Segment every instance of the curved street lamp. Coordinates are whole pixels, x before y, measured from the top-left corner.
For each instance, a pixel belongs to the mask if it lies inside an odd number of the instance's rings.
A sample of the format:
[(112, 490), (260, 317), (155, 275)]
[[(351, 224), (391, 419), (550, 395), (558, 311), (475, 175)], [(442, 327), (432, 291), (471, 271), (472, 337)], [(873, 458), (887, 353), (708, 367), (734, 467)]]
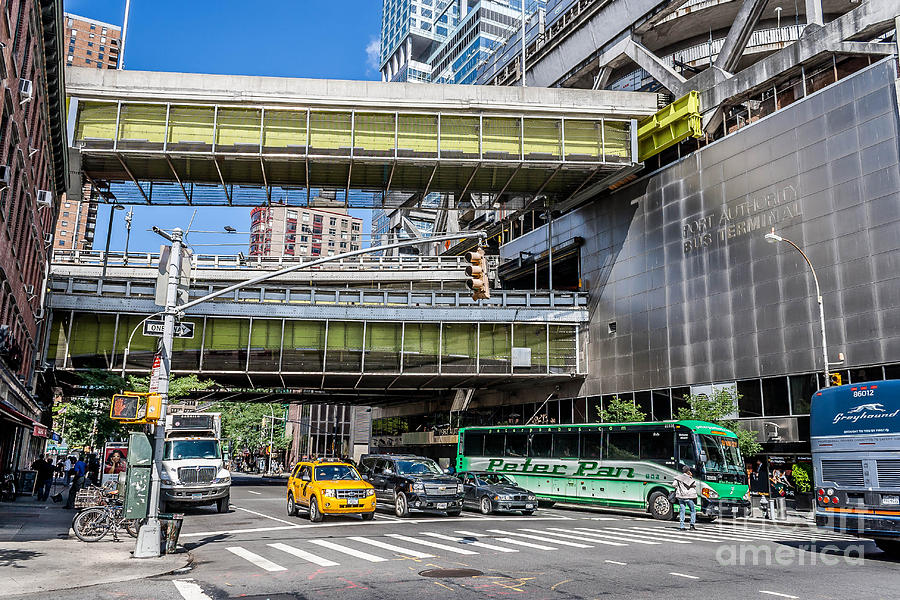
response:
[(799, 246), (790, 240), (776, 234), (774, 228), (769, 232), (765, 236), (766, 241), (773, 244), (780, 242), (784, 242), (790, 245), (801, 254), (809, 267), (815, 283), (817, 303), (818, 303), (821, 332), (824, 363), (825, 387), (831, 387), (828, 356), (827, 349), (823, 300), (821, 293), (818, 279), (814, 268), (808, 257)]

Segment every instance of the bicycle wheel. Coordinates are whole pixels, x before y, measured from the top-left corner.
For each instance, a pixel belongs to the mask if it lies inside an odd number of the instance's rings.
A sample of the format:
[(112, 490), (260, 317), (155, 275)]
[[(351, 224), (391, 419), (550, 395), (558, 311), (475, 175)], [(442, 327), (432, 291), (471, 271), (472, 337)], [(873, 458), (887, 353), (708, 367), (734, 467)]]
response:
[(78, 538), (85, 542), (96, 542), (103, 538), (109, 530), (111, 524), (105, 509), (97, 507), (86, 509), (79, 513), (73, 521), (72, 528)]
[(123, 519), (122, 524), (128, 533), (132, 538), (137, 538), (141, 526), (145, 523), (146, 519)]

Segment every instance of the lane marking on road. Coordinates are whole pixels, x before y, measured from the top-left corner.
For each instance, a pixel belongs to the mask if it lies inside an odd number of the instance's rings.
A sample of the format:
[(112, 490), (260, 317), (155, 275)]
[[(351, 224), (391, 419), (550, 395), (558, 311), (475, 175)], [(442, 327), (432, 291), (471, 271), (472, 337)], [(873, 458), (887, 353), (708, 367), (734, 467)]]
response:
[[(487, 532), (509, 536), (513, 536), (540, 541), (548, 541), (547, 536), (542, 536), (526, 534), (515, 532), (500, 530), (494, 530), (492, 529)], [(591, 545), (567, 541), (565, 540), (552, 539), (552, 543), (571, 547), (587, 549), (595, 547)]]
[(236, 509), (242, 511), (272, 520), (277, 522), (284, 523), (290, 525), (296, 525), (293, 522), (278, 518), (267, 515), (266, 514), (251, 510), (237, 506), (235, 506)]
[(421, 552), (397, 546), (380, 541), (362, 537), (349, 537), (349, 539), (362, 543), (367, 544), (384, 549), (390, 550), (399, 554), (416, 558), (433, 558), (434, 555)]
[(262, 495), (262, 493), (260, 492), (255, 491), (251, 490), (244, 490), (247, 491), (249, 493), (257, 495)]
[(525, 542), (523, 541), (505, 537), (497, 537), (496, 540), (502, 542), (525, 547), (532, 548), (540, 550), (548, 550), (550, 551), (557, 550), (557, 548), (534, 543), (530, 542)]
[(600, 539), (598, 538), (588, 539), (583, 535), (574, 535), (552, 531), (521, 528), (519, 530), (553, 537), (544, 537), (544, 541), (557, 542), (557, 537), (574, 540), (581, 540), (588, 541), (592, 543), (613, 546), (627, 546), (627, 544), (623, 543)]
[(603, 562), (607, 563), (619, 565), (624, 566), (628, 565), (627, 564), (626, 562), (622, 562), (613, 560), (606, 560)]
[(643, 539), (636, 534), (605, 533), (601, 530), (586, 528), (575, 528), (571, 530), (558, 528), (550, 528), (560, 531), (583, 535), (587, 541), (592, 539), (588, 536), (604, 538), (611, 538), (615, 540), (619, 540), (641, 544), (650, 545), (660, 545), (662, 542)]
[(320, 566), (326, 567), (339, 565), (339, 563), (323, 558), (305, 551), (283, 543), (271, 543), (266, 545)]
[(386, 562), (388, 559), (357, 550), (332, 542), (325, 540), (309, 540), (309, 543), (317, 545), (371, 562)]
[(386, 534), (386, 536), (412, 543), (444, 550), (458, 554), (469, 555), (475, 555), (479, 552), (454, 547), (425, 540), (410, 537), (399, 534)]
[(287, 569), (259, 555), (249, 551), (239, 546), (227, 547), (225, 549), (242, 558), (267, 571), (271, 572), (286, 571)]
[(200, 586), (191, 580), (172, 580), (172, 582), (184, 600), (212, 600), (211, 597), (205, 594)]
[(675, 572), (670, 572), (669, 574), (674, 576), (691, 579), (701, 579), (697, 576), (692, 575)]
[(798, 596), (791, 595), (777, 592), (764, 590), (760, 590), (759, 593), (769, 595), (790, 599), (794, 599), (795, 600), (799, 598)]
[(426, 535), (432, 537), (449, 541), (452, 541), (470, 546), (480, 547), (501, 552), (512, 553), (520, 552), (518, 550), (486, 544), (481, 542), (474, 541), (463, 538), (430, 532), (422, 532), (422, 535)]

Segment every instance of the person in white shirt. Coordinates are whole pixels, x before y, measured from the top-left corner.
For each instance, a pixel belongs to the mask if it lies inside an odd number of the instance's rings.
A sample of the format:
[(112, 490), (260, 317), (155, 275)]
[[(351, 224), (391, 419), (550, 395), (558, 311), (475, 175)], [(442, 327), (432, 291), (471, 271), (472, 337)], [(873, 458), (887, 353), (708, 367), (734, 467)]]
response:
[(697, 482), (693, 477), (691, 469), (685, 465), (682, 473), (674, 478), (675, 492), (676, 498), (679, 504), (680, 522), (680, 530), (685, 530), (685, 517), (686, 509), (690, 509), (690, 529), (695, 531), (696, 513), (696, 501), (698, 497), (697, 487)]

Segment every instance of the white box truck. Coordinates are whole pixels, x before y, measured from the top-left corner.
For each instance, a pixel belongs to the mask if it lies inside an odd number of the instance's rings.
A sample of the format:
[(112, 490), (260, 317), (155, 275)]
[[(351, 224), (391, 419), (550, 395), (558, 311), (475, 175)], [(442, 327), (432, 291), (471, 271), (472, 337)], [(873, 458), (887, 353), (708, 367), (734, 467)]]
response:
[(184, 413), (166, 415), (166, 437), (161, 476), (161, 511), (167, 512), (179, 506), (200, 506), (214, 504), (220, 514), (229, 511), (231, 477), (229, 471), (224, 468), (221, 439), (221, 415), (217, 413)]

